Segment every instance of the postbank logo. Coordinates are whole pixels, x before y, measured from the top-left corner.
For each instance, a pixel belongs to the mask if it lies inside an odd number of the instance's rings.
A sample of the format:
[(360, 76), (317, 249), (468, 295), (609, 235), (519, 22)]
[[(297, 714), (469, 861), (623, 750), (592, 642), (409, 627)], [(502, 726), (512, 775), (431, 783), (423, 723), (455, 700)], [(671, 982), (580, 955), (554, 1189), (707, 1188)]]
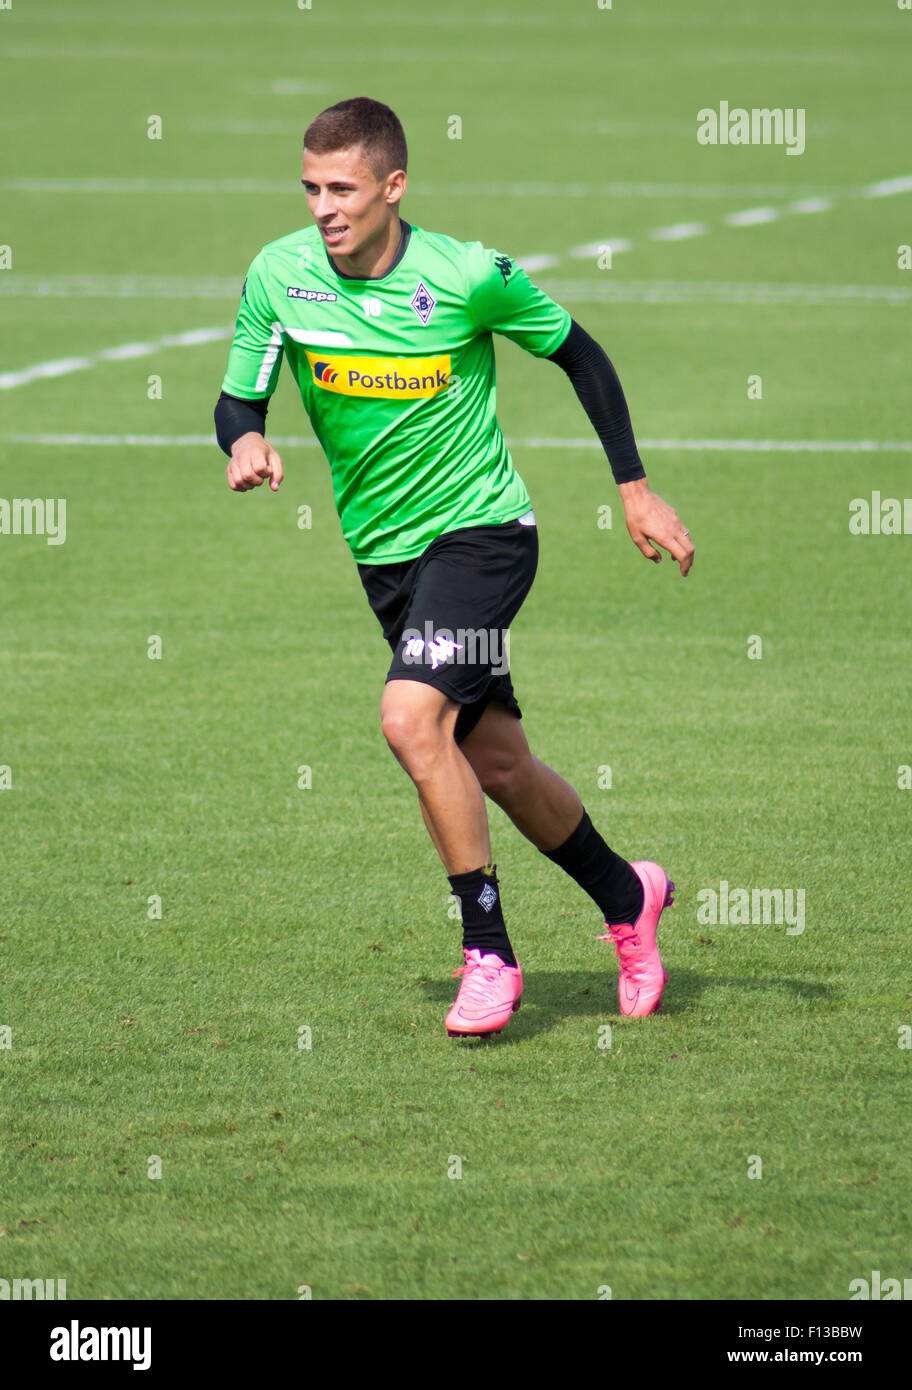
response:
[(432, 397), (449, 389), (451, 370), (451, 354), (423, 357), (345, 356), (307, 351), (306, 355), (312, 369), (314, 384), (323, 389), (341, 394), (378, 399), (412, 399)]

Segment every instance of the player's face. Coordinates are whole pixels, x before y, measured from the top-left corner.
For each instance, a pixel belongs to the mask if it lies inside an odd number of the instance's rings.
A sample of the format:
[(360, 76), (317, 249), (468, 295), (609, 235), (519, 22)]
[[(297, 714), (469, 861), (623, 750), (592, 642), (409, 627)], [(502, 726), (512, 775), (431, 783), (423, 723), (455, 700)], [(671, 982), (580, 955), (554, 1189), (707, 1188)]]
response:
[(404, 176), (401, 172), (388, 175), (378, 182), (365, 160), (360, 145), (348, 149), (321, 154), (304, 149), (302, 179), (310, 210), (320, 229), (328, 249), (346, 257), (355, 256), (372, 242), (386, 234), (401, 194), (400, 179), (404, 184)]

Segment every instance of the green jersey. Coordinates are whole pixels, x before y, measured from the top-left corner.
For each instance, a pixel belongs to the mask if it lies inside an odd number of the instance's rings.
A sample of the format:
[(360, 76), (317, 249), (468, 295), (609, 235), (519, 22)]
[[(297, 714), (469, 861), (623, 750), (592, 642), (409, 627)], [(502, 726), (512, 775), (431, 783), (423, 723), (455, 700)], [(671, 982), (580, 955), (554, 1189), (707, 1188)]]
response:
[(246, 279), (222, 390), (243, 399), (264, 399), (274, 393), (283, 355), (287, 358), (315, 432), (330, 462), (335, 499), (344, 535), (358, 563), (385, 563), (413, 559), (444, 531), (517, 519), (531, 508), (528, 493), (511, 460), (495, 415), (495, 364), (491, 333), (499, 331), (535, 355), (546, 356), (560, 347), (570, 329), (571, 315), (531, 283), (526, 273), (509, 258), (476, 242), (465, 243), (403, 223), (399, 252), (388, 272), (377, 279), (350, 277), (335, 269), (316, 225), (269, 243), (252, 262)]

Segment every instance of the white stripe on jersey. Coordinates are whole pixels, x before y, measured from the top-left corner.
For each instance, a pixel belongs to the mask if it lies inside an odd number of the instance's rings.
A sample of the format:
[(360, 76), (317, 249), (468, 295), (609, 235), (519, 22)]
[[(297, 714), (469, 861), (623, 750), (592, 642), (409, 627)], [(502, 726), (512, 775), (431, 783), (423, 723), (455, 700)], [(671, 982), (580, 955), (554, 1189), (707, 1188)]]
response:
[(281, 325), (274, 322), (269, 345), (266, 349), (256, 381), (256, 391), (264, 391), (268, 387), (271, 375), (278, 355), (281, 350), (283, 337)]
[(348, 334), (338, 331), (284, 327), (282, 331), (296, 342), (315, 347), (354, 347), (354, 341)]

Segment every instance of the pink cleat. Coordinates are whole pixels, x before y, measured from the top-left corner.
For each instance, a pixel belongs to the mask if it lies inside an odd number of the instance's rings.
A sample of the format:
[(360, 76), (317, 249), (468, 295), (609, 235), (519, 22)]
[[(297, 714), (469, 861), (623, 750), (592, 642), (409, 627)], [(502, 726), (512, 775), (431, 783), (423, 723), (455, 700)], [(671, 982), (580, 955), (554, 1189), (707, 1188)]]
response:
[(635, 923), (605, 924), (608, 932), (595, 939), (614, 941), (619, 967), (619, 998), (621, 1014), (637, 1018), (658, 1011), (664, 986), (668, 978), (655, 943), (659, 919), (664, 908), (673, 904), (674, 885), (659, 865), (650, 861), (638, 861), (630, 864), (643, 884), (644, 902), (642, 910)]
[(462, 976), (462, 981), (455, 1001), (444, 1022), (450, 1037), (486, 1035), (500, 1031), (505, 1027), (513, 1012), (519, 1010), (523, 988), (521, 968), (508, 966), (494, 953), (483, 954), (479, 949), (464, 950), (465, 965), (454, 971), (454, 977)]

